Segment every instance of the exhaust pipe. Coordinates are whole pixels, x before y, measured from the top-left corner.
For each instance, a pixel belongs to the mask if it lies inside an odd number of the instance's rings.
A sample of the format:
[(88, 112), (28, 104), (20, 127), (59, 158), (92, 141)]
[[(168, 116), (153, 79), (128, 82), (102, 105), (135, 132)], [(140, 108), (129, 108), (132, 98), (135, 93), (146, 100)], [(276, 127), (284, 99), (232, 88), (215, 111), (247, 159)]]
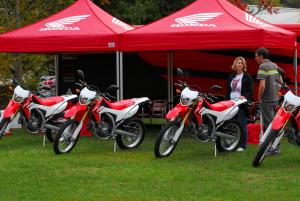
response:
[(58, 131), (60, 128), (61, 127), (54, 126), (49, 124), (45, 124), (44, 127), (52, 130)]
[(131, 137), (136, 137), (136, 135), (129, 132), (117, 129), (117, 130), (114, 131), (117, 133), (117, 134), (126, 136)]
[(216, 132), (215, 135), (221, 137), (228, 139), (235, 139), (235, 137), (227, 134), (225, 133), (220, 132)]

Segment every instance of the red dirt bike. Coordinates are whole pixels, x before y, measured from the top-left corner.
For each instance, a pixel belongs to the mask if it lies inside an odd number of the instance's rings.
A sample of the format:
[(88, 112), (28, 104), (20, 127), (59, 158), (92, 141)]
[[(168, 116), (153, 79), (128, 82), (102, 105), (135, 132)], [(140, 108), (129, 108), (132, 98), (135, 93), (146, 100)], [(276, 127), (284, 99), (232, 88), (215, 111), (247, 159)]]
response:
[[(137, 98), (119, 101), (117, 102), (112, 102), (111, 99), (116, 99), (108, 93), (101, 93), (96, 86), (88, 85), (84, 82), (84, 76), (82, 71), (78, 70), (78, 74), (81, 80), (81, 87), (82, 89), (80, 93), (79, 102), (74, 106), (65, 112), (64, 117), (70, 119), (60, 129), (56, 137), (53, 146), (55, 154), (69, 153), (75, 146), (79, 138), (82, 127), (86, 123), (88, 129), (96, 136), (101, 139), (115, 139), (118, 146), (122, 149), (129, 149), (138, 147), (142, 143), (145, 133), (144, 123), (139, 119), (135, 117), (141, 104), (149, 101), (149, 98)], [(112, 84), (107, 91), (115, 91), (119, 88)]]
[[(190, 124), (192, 124), (196, 139), (202, 142), (207, 142), (211, 140), (216, 143), (216, 148), (220, 151), (234, 151), (237, 147), (241, 137), (241, 128), (238, 122), (234, 121), (233, 119), (236, 115), (238, 111), (238, 106), (248, 101), (246, 99), (242, 99), (223, 101), (217, 103), (211, 104), (211, 98), (208, 94), (199, 92), (186, 84), (185, 82), (179, 81), (179, 83), (174, 84), (181, 88), (181, 92), (180, 103), (177, 105), (167, 113), (166, 117), (169, 121), (161, 131), (156, 141), (154, 149), (155, 156), (159, 158), (169, 156), (175, 149), (181, 135), (186, 127)], [(181, 69), (177, 69), (177, 73), (180, 77), (184, 75)]]
[(254, 159), (252, 165), (257, 168), (262, 162), (266, 156), (269, 149), (275, 149), (284, 135), (286, 138), (287, 136), (288, 142), (298, 147), (300, 146), (300, 137), (299, 133), (300, 125), (300, 97), (294, 95), (286, 84), (278, 81), (275, 82), (284, 90), (287, 90), (287, 92), (284, 96), (284, 99), (280, 107), (271, 123), (266, 130), (260, 140), (260, 146), (259, 150)]
[(31, 133), (37, 133), (42, 130), (46, 129), (46, 135), (49, 141), (53, 143), (53, 135), (52, 130), (58, 130), (62, 119), (61, 111), (62, 112), (74, 105), (77, 101), (77, 95), (56, 96), (49, 98), (41, 99), (32, 92), (27, 89), (24, 86), (20, 85), (15, 75), (15, 70), (11, 68), (11, 71), (13, 75), (13, 85), (17, 87), (15, 87), (13, 97), (3, 112), (0, 123), (0, 139), (10, 130), (13, 122), (17, 117), (19, 113), (18, 123), (20, 123), (24, 129)]

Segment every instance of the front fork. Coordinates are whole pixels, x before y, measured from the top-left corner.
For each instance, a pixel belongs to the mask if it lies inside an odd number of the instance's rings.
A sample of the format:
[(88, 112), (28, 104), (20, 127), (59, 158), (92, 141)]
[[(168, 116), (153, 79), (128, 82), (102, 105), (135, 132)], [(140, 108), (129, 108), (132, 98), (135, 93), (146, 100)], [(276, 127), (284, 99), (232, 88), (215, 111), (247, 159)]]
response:
[[(90, 112), (90, 109), (88, 109), (84, 114), (79, 124), (72, 135), (72, 138), (75, 139), (77, 138), (80, 133), (81, 129), (83, 125), (83, 123)], [(75, 119), (75, 114), (74, 116), (70, 119)]]
[(189, 117), (190, 114), (192, 110), (191, 107), (189, 110), (182, 121), (180, 126), (178, 130), (176, 132), (173, 138), (173, 141), (176, 142), (177, 142), (184, 128), (184, 126)]
[[(12, 126), (14, 121), (15, 121), (16, 118), (19, 113), (19, 110), (21, 109), (17, 109), (17, 111), (12, 115), (13, 116), (8, 119), (10, 119), (8, 124), (4, 132), (4, 133), (8, 133)], [(3, 110), (1, 116), (0, 121), (3, 117), (4, 119), (3, 114)]]
[[(288, 122), (287, 120), (285, 123), (279, 131), (278, 135), (275, 139), (271, 147), (273, 149), (277, 148), (278, 145), (284, 135), (285, 132), (284, 131)], [(268, 127), (267, 129), (260, 140), (259, 145), (261, 145), (265, 140), (270, 133), (272, 129), (272, 122)]]

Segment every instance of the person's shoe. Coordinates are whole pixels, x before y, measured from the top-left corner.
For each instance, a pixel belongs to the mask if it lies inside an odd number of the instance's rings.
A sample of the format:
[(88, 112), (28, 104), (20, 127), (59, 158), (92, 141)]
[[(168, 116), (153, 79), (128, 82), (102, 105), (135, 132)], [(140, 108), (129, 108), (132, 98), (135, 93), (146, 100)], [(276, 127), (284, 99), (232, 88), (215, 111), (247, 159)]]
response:
[(240, 146), (237, 150), (237, 152), (243, 152), (245, 149), (241, 147)]

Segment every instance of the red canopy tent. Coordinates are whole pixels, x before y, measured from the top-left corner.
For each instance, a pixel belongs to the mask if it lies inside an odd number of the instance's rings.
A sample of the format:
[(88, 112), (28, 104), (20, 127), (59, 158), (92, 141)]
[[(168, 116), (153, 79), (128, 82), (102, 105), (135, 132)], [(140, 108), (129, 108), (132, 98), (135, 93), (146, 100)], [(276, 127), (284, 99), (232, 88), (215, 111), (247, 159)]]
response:
[(118, 35), (126, 31), (135, 29), (133, 27), (113, 17), (88, 0), (79, 0), (62, 11), (47, 18), (22, 28), (0, 35), (0, 52), (22, 52), (41, 53), (84, 52), (117, 51), (119, 48), (119, 40)]
[(121, 35), (121, 49), (125, 51), (173, 50), (214, 49), (227, 49), (256, 48), (262, 46), (273, 48), (294, 49), (296, 37), (295, 33), (290, 32), (260, 20), (254, 17), (234, 6), (225, 0), (198, 0), (188, 6), (171, 15), (145, 26), (132, 31), (127, 32)]

